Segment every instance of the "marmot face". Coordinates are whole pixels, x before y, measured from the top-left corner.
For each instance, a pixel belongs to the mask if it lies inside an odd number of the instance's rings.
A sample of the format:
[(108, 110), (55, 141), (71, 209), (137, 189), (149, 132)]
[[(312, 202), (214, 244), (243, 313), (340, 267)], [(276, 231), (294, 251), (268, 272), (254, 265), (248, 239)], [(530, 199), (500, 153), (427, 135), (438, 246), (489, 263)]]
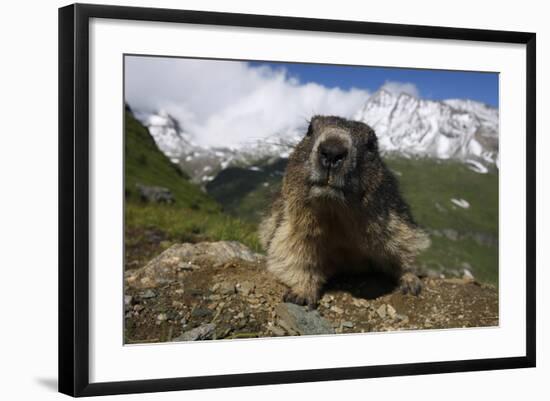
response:
[[(375, 170), (376, 162), (379, 158), (377, 146), (377, 139), (373, 130), (364, 123), (346, 120), (338, 117), (315, 116), (311, 121), (306, 135), (298, 146), (304, 147), (305, 152), (297, 152), (298, 156), (301, 154), (307, 157), (303, 164), (307, 172), (307, 184), (309, 188), (309, 195), (311, 199), (332, 199), (344, 201), (351, 196), (357, 195), (362, 191), (361, 179), (369, 169)], [(369, 163), (373, 164), (370, 168)]]

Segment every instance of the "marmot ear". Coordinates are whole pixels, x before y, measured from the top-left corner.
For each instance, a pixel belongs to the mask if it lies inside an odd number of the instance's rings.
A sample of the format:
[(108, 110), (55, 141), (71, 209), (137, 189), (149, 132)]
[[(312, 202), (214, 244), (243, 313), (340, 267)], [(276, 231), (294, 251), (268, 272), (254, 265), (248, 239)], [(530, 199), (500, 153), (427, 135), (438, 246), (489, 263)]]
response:
[(313, 129), (312, 125), (313, 125), (312, 121), (311, 121), (308, 126), (307, 133), (306, 131), (306, 136), (310, 137), (313, 133)]
[(369, 151), (376, 152), (378, 151), (378, 142), (377, 137), (373, 131), (369, 132), (367, 143), (367, 148)]

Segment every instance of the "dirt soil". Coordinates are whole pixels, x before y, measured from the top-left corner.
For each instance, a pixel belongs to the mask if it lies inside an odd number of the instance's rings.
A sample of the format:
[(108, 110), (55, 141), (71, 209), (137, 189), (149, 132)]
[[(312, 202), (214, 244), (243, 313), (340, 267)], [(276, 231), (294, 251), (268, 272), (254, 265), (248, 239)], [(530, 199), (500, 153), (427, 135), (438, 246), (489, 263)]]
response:
[(147, 274), (147, 266), (137, 269), (131, 269), (140, 262), (127, 259), (125, 295), (125, 340), (127, 344), (208, 339), (228, 339), (316, 334), (372, 332), (398, 330), (435, 329), (490, 326), (498, 326), (498, 290), (492, 286), (478, 283), (470, 277), (458, 278), (426, 277), (422, 279), (424, 286), (420, 296), (405, 295), (399, 292), (392, 282), (381, 276), (344, 276), (333, 279), (325, 289), (316, 311), (309, 311), (305, 308), (281, 303), (286, 287), (275, 280), (265, 268), (265, 259), (259, 255), (253, 262), (235, 258), (231, 262), (219, 263), (200, 258), (200, 265), (192, 264), (193, 268), (179, 270), (173, 279), (160, 281), (150, 288), (136, 286), (128, 277)]

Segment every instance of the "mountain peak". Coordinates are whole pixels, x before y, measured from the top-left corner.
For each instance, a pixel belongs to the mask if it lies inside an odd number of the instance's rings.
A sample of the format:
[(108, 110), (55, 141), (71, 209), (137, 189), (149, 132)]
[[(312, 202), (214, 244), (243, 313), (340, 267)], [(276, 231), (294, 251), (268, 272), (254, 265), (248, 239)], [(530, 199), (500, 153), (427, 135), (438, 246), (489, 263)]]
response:
[(458, 100), (438, 101), (417, 98), (405, 93), (397, 95), (381, 90), (368, 99), (363, 109), (353, 117), (357, 120), (365, 122), (375, 130), (379, 139), (381, 151), (396, 152), (403, 154), (425, 156), (444, 159), (451, 158), (463, 160), (471, 160), (494, 165), (498, 158), (498, 110), (478, 102)]
[[(375, 130), (379, 139), (380, 150), (384, 153), (394, 152), (407, 156), (419, 156), (443, 159), (460, 159), (469, 166), (481, 166), (498, 165), (499, 119), (498, 109), (486, 105), (472, 100), (453, 99), (438, 101), (418, 98), (406, 93), (397, 94), (382, 88), (371, 95), (361, 109), (354, 115), (352, 119), (365, 122)], [(209, 148), (198, 146), (191, 135), (183, 130), (180, 122), (163, 109), (155, 113), (136, 113), (136, 117), (148, 128), (159, 148), (174, 162), (179, 163), (190, 172), (196, 181), (204, 182), (213, 177), (213, 172), (234, 164), (244, 165), (260, 158), (287, 157), (293, 146), (301, 139), (303, 130), (296, 127), (290, 127), (285, 131), (274, 133), (264, 141), (254, 141), (233, 149), (223, 145)], [(478, 172), (486, 172), (487, 168), (476, 168)]]

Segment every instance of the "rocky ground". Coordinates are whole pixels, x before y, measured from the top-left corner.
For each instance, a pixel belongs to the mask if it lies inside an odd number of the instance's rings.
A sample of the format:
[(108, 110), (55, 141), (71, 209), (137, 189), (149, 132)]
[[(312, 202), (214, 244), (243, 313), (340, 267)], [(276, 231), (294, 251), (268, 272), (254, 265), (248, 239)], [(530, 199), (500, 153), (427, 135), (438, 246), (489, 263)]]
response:
[(327, 286), (317, 309), (309, 312), (305, 307), (281, 302), (286, 287), (276, 281), (265, 269), (265, 259), (262, 255), (254, 253), (239, 242), (221, 242), (186, 243), (173, 245), (144, 265), (138, 258), (127, 260), (125, 276), (125, 343), (142, 343), (212, 339), (227, 339), (299, 335), (351, 333), (417, 329), (433, 329), (490, 326), (498, 325), (498, 290), (492, 286), (479, 283), (468, 273), (463, 278), (423, 277), (424, 288), (420, 296), (404, 295), (396, 290), (394, 284), (381, 276), (344, 276), (333, 279)]

